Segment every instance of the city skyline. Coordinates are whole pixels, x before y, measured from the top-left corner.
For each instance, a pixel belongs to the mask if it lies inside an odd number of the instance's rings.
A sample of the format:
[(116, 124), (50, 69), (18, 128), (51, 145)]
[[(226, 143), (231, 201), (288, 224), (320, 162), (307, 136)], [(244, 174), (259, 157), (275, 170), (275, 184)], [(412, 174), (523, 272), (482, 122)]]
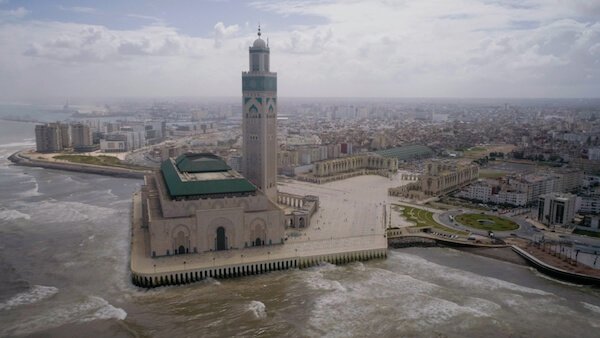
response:
[(1, 57), (0, 101), (28, 100), (43, 97), (235, 97), (240, 93), (239, 72), (247, 62), (243, 52), (251, 45), (259, 18), (264, 33), (277, 57), (272, 60), (273, 68), (278, 69), (282, 84), (279, 90), (281, 97), (596, 97), (600, 91), (600, 23), (598, 19), (600, 5), (589, 1), (485, 1), (465, 0), (449, 4), (432, 1), (406, 2), (372, 1), (368, 2), (302, 1), (268, 2), (212, 1), (198, 3), (182, 1), (170, 6), (162, 3), (105, 4), (95, 1), (48, 3), (2, 0), (0, 4), (0, 37)]

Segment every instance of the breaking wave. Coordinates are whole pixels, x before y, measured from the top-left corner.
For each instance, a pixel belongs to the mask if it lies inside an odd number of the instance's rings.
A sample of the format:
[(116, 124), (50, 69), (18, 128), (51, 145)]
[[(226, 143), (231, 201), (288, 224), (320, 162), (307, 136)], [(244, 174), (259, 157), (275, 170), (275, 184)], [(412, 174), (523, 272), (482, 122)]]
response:
[(0, 310), (9, 310), (15, 307), (22, 305), (33, 304), (53, 296), (58, 292), (58, 288), (50, 286), (35, 285), (28, 291), (17, 294), (4, 303), (0, 303)]
[(267, 317), (266, 308), (265, 304), (259, 301), (254, 300), (249, 303), (248, 307), (248, 311), (252, 312), (255, 317), (259, 319), (262, 319)]
[(14, 326), (6, 329), (0, 333), (3, 335), (28, 335), (38, 331), (61, 326), (66, 324), (80, 322), (88, 322), (96, 320), (105, 320), (110, 319), (123, 320), (127, 317), (127, 313), (123, 309), (114, 307), (103, 298), (95, 296), (89, 296), (82, 302), (71, 305), (66, 305), (52, 308), (39, 315), (28, 316), (25, 320)]
[(531, 288), (494, 278), (483, 276), (473, 273), (437, 264), (417, 256), (409, 254), (391, 251), (387, 258), (398, 261), (402, 266), (407, 268), (407, 274), (413, 272), (422, 274), (427, 271), (431, 275), (455, 286), (466, 288), (475, 288), (493, 291), (500, 289), (508, 290), (531, 294), (548, 296), (552, 294), (539, 289)]
[(591, 311), (597, 313), (595, 314), (600, 314), (600, 306), (598, 306), (584, 302), (581, 302), (582, 305), (587, 309)]
[(7, 221), (12, 221), (18, 219), (23, 219), (30, 220), (31, 216), (29, 215), (16, 210), (10, 209), (0, 209), (0, 220)]

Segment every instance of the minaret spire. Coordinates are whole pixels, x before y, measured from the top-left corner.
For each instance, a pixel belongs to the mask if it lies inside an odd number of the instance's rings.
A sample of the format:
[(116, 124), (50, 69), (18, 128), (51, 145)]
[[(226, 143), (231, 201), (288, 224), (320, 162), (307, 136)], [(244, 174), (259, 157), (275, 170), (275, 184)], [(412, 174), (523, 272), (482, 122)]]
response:
[(261, 30), (260, 23), (259, 21), (258, 28), (258, 33), (257, 34), (260, 39), (261, 36)]

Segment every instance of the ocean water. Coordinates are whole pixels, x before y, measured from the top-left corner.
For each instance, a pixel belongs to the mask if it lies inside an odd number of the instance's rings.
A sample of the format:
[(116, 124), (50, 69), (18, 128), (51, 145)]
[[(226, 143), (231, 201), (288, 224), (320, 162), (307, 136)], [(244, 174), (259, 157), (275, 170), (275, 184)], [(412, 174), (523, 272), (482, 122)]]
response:
[(600, 292), (596, 289), (556, 281), (526, 267), (446, 248), (414, 248), (390, 251), (388, 259), (338, 266), (326, 264), (307, 269), (276, 272), (239, 279), (219, 280), (210, 279), (195, 284), (146, 290), (137, 288), (128, 283), (129, 213), (132, 192), (139, 188), (142, 181), (15, 166), (6, 159), (15, 150), (33, 146), (33, 123), (0, 121), (0, 293), (0, 336), (71, 337), (160, 337), (167, 336), (192, 337), (267, 336), (312, 337), (431, 336), (454, 337), (597, 337), (600, 329)]

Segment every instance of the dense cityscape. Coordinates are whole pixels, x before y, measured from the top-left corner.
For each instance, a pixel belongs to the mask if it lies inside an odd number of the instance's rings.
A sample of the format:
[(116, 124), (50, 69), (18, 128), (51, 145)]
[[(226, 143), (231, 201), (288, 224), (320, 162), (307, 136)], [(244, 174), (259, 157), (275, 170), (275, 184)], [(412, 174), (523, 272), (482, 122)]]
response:
[(0, 1), (0, 188), (6, 193), (0, 196), (0, 336), (89, 337), (218, 337), (243, 336), (338, 337), (571, 337), (594, 337), (600, 323), (600, 190), (599, 7), (594, 1), (498, 1), (462, 0), (451, 4), (432, 1), (227, 1), (158, 3), (32, 2)]

